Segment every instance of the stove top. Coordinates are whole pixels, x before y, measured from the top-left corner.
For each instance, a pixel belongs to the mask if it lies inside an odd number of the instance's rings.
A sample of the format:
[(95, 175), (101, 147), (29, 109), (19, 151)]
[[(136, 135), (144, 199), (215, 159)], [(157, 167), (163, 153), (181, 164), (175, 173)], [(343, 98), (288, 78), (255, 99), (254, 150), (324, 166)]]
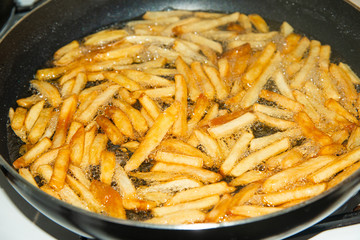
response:
[[(39, 212), (28, 203), (13, 189), (5, 178), (3, 174), (0, 174), (0, 204), (2, 212), (0, 219), (0, 227), (1, 239), (23, 240), (24, 239), (38, 239), (45, 240), (62, 239), (73, 240), (86, 239), (60, 226)], [(344, 205), (330, 216), (314, 226), (287, 239), (288, 240), (303, 240), (307, 239), (316, 240), (336, 240), (340, 239), (349, 240), (360, 240), (360, 193), (358, 193)], [(21, 11), (16, 13), (14, 8), (13, 13), (6, 26), (6, 29), (0, 29), (0, 37), (28, 11), (36, 0), (16, 0), (17, 4), (22, 6)], [(360, 0), (346, 0), (349, 2), (360, 10)], [(17, 230), (21, 225), (21, 231)]]

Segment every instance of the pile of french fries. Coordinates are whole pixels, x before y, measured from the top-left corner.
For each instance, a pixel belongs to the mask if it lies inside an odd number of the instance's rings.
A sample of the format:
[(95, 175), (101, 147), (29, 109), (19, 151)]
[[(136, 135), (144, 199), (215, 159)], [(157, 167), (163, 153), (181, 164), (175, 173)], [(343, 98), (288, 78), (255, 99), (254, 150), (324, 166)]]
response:
[(30, 81), (34, 95), (17, 100), (18, 108), (9, 110), (10, 126), (24, 144), (20, 149), (21, 155), (13, 164), (22, 176), (48, 194), (78, 207), (113, 217), (127, 219), (130, 212), (147, 213), (140, 221), (161, 224), (179, 224), (232, 221), (271, 213), (302, 202), (331, 188), (360, 168), (360, 134), (359, 117), (360, 99), (355, 87), (360, 80), (346, 63), (330, 63), (331, 47), (296, 33), (288, 23), (284, 22), (278, 31), (271, 31), (263, 18), (256, 14), (247, 15), (238, 13), (227, 14), (176, 10), (163, 12), (146, 12), (141, 20), (129, 21), (124, 28), (102, 30), (79, 41), (74, 41), (56, 51), (53, 57), (53, 67), (38, 70), (34, 80)]

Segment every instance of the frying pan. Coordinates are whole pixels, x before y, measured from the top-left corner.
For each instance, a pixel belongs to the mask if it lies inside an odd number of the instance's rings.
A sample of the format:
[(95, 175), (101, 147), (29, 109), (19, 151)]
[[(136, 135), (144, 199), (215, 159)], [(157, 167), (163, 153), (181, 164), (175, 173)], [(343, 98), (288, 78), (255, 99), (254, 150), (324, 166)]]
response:
[(28, 94), (29, 82), (38, 68), (45, 67), (53, 52), (74, 39), (79, 39), (105, 26), (137, 17), (149, 10), (178, 9), (231, 12), (238, 11), (248, 14), (256, 12), (268, 20), (273, 29), (277, 29), (282, 21), (287, 21), (299, 32), (332, 46), (334, 60), (346, 61), (358, 75), (360, 71), (359, 59), (360, 49), (360, 13), (343, 1), (299, 0), (193, 0), (81, 0), (55, 0), (44, 2), (14, 27), (0, 42), (0, 94), (1, 98), (0, 111), (0, 159), (1, 169), (13, 187), (30, 203), (41, 212), (59, 224), (81, 235), (103, 239), (150, 239), (154, 238), (171, 239), (195, 238), (200, 239), (277, 239), (286, 237), (307, 228), (329, 215), (360, 190), (360, 170), (339, 185), (314, 198), (293, 207), (269, 215), (232, 222), (216, 224), (174, 225), (153, 225), (137, 222), (112, 218), (79, 209), (49, 196), (27, 182), (10, 165), (18, 156), (18, 141), (7, 127), (8, 120), (7, 116), (9, 107), (16, 107), (16, 99), (24, 97)]

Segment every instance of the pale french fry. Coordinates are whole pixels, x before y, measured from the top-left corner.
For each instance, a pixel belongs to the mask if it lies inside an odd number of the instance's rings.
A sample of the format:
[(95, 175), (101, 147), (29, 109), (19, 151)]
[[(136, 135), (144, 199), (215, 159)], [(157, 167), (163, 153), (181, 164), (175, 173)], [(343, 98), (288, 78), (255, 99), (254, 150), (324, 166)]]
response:
[(261, 122), (269, 126), (274, 127), (281, 130), (285, 130), (296, 127), (296, 123), (291, 121), (284, 120), (279, 118), (269, 116), (269, 115), (258, 112), (255, 112), (255, 114), (259, 122)]
[(28, 136), (28, 140), (29, 140), (31, 144), (35, 144), (43, 135), (47, 126), (48, 126), (50, 119), (52, 115), (53, 109), (51, 108), (44, 108), (40, 113), (38, 118), (31, 129)]
[(198, 62), (193, 62), (191, 65), (191, 69), (194, 75), (195, 80), (200, 83), (201, 87), (202, 87), (203, 93), (207, 98), (211, 100), (214, 99), (215, 95), (215, 89), (209, 79), (204, 72), (203, 69), (202, 65)]
[(273, 43), (269, 43), (264, 49), (256, 61), (245, 73), (242, 79), (245, 85), (249, 86), (253, 85), (254, 82), (260, 75), (271, 59), (276, 49), (276, 45)]
[(144, 45), (140, 44), (135, 44), (137, 45), (126, 46), (118, 49), (107, 51), (109, 52), (101, 53), (98, 54), (93, 58), (98, 61), (110, 60), (120, 58), (134, 57), (144, 50)]
[(75, 79), (70, 79), (72, 80), (69, 80), (63, 84), (61, 89), (60, 93), (62, 97), (63, 98), (67, 98), (71, 95), (73, 88), (75, 84)]
[(108, 139), (107, 135), (105, 134), (98, 133), (93, 140), (91, 147), (89, 151), (89, 161), (90, 165), (99, 165), (101, 156), (101, 153), (105, 150), (107, 145)]
[(128, 32), (124, 30), (120, 29), (114, 29), (110, 30), (104, 30), (88, 36), (85, 39), (84, 45), (87, 46), (100, 46), (104, 45), (118, 41), (124, 37), (128, 35)]
[(137, 193), (141, 194), (139, 195), (144, 195), (145, 193), (154, 192), (172, 192), (183, 191), (186, 189), (190, 189), (198, 187), (200, 187), (202, 184), (198, 181), (191, 178), (181, 178), (179, 179), (171, 180), (167, 182), (163, 182), (146, 187), (141, 187), (137, 188)]
[(95, 212), (100, 212), (102, 208), (100, 203), (99, 202), (93, 195), (88, 188), (87, 188), (81, 183), (74, 178), (69, 175), (67, 175), (66, 178), (66, 183), (80, 196), (83, 201), (85, 201), (90, 209)]
[(179, 172), (192, 176), (196, 179), (197, 179), (205, 183), (213, 183), (219, 181), (223, 177), (219, 174), (205, 169), (177, 164), (176, 164), (160, 163), (160, 162), (155, 164), (151, 170), (151, 171), (172, 172), (178, 173)]
[(319, 67), (321, 71), (328, 71), (330, 59), (331, 51), (331, 47), (328, 45), (323, 45), (320, 47), (319, 60)]
[(282, 191), (283, 192), (269, 193), (262, 196), (263, 201), (267, 204), (275, 206), (291, 201), (308, 197), (312, 197), (318, 195), (326, 190), (326, 183), (322, 183), (320, 184), (312, 185), (308, 186), (300, 187), (294, 189)]
[(197, 210), (184, 210), (186, 211), (181, 211), (170, 214), (160, 217), (155, 217), (145, 221), (146, 223), (161, 224), (187, 224), (192, 223), (203, 222), (205, 219), (205, 215), (206, 214), (201, 211)]
[(113, 176), (113, 180), (116, 182), (118, 190), (123, 198), (127, 198), (131, 199), (135, 197), (136, 193), (136, 190), (132, 182), (128, 176), (125, 171), (120, 165), (116, 164), (115, 167), (115, 171)]
[(29, 165), (33, 162), (40, 156), (49, 149), (52, 145), (52, 143), (50, 139), (48, 138), (44, 138), (37, 143), (28, 151), (22, 156), (15, 161), (13, 162), (13, 166), (18, 169), (22, 167), (25, 167)]
[(191, 33), (185, 33), (187, 34), (182, 34), (181, 37), (182, 38), (189, 41), (193, 42), (200, 45), (201, 44), (205, 45), (208, 47), (221, 54), (223, 51), (223, 49), (220, 43), (216, 42), (205, 37), (201, 36), (197, 34)]
[(347, 167), (350, 166), (358, 161), (358, 155), (360, 151), (360, 147), (358, 147), (345, 154), (341, 155), (337, 161), (332, 162), (324, 167), (311, 174), (308, 178), (310, 180), (314, 182), (315, 183), (319, 183), (326, 180), (330, 178), (337, 173), (341, 171)]
[(263, 87), (266, 83), (271, 74), (277, 69), (279, 65), (281, 60), (280, 55), (280, 53), (276, 53), (272, 58), (269, 63), (268, 65), (254, 83), (252, 87), (246, 92), (241, 102), (241, 106), (242, 108), (246, 108), (250, 106), (256, 102)]
[(223, 157), (220, 147), (217, 141), (206, 132), (200, 129), (195, 129), (197, 130), (194, 130), (195, 135), (201, 145), (204, 146), (205, 150), (205, 151), (210, 157), (214, 159), (214, 161), (213, 165), (219, 165), (219, 159), (220, 161)]
[(168, 201), (166, 202), (166, 206), (176, 205), (177, 204), (191, 201), (196, 200), (214, 195), (220, 195), (233, 192), (236, 189), (232, 187), (229, 187), (226, 183), (222, 181), (222, 182), (206, 185), (195, 188), (194, 188), (179, 192), (172, 198)]
[(71, 139), (69, 144), (70, 152), (70, 159), (72, 164), (76, 166), (80, 166), (81, 162), (82, 162), (84, 150), (85, 140), (85, 130), (83, 126), (81, 126), (76, 132)]
[(285, 170), (275, 174), (265, 180), (262, 187), (264, 192), (274, 192), (278, 191), (295, 182), (300, 179), (305, 178), (310, 174), (315, 171), (332, 162), (336, 161), (336, 157), (328, 155), (329, 156), (321, 156), (314, 158), (309, 159), (298, 165), (294, 167), (289, 168)]
[(233, 167), (235, 166), (236, 162), (242, 155), (247, 149), (250, 142), (253, 138), (253, 134), (248, 132), (244, 132), (238, 139), (232, 148), (229, 154), (226, 158), (222, 164), (220, 168), (221, 173), (225, 175), (229, 174)]
[(319, 112), (317, 111), (316, 110), (313, 104), (312, 105), (308, 97), (308, 96), (301, 92), (297, 90), (295, 90), (294, 89), (293, 94), (298, 102), (299, 103), (301, 103), (304, 107), (304, 111), (310, 118), (313, 122), (320, 122), (321, 116)]
[(53, 57), (54, 57), (55, 60), (59, 59), (67, 53), (71, 51), (72, 50), (77, 49), (80, 45), (78, 41), (75, 40), (71, 42), (60, 48), (55, 52)]
[(230, 182), (229, 185), (234, 186), (244, 186), (249, 184), (255, 182), (262, 180), (270, 176), (271, 174), (271, 172), (266, 171), (250, 170), (237, 177)]
[(31, 107), (27, 113), (27, 114), (24, 121), (24, 125), (26, 130), (29, 131), (31, 130), (43, 109), (44, 107), (45, 102), (46, 101), (42, 100)]
[(216, 91), (216, 95), (218, 99), (223, 100), (228, 96), (229, 92), (225, 83), (220, 77), (220, 75), (216, 68), (207, 65), (203, 65), (204, 70), (207, 75), (209, 78)]
[(76, 95), (72, 95), (72, 96), (64, 100), (60, 110), (60, 112), (57, 123), (55, 132), (53, 138), (53, 143), (52, 147), (55, 148), (59, 147), (65, 143), (68, 130), (69, 127), (73, 117), (75, 110), (76, 112), (77, 103), (77, 99)]
[(135, 91), (132, 93), (132, 97), (136, 99), (137, 99), (143, 94), (145, 94), (152, 98), (158, 98), (173, 97), (175, 94), (175, 86), (171, 86), (169, 87), (165, 87), (157, 88), (142, 90)]
[(330, 64), (329, 71), (336, 81), (338, 86), (338, 91), (342, 92), (343, 96), (346, 96), (346, 101), (348, 102), (352, 102), (356, 100), (357, 98), (357, 93), (355, 87), (350, 78), (340, 67), (335, 64)]
[(184, 155), (175, 153), (160, 151), (158, 151), (155, 156), (155, 160), (161, 162), (174, 163), (188, 165), (196, 167), (202, 167), (203, 165), (203, 159), (199, 157)]
[(70, 162), (70, 150), (65, 148), (60, 150), (59, 151), (54, 163), (53, 173), (49, 182), (49, 186), (53, 188), (58, 191), (62, 189), (65, 183), (67, 172)]
[(280, 153), (287, 150), (290, 146), (290, 142), (288, 138), (284, 138), (284, 139), (278, 141), (256, 152), (254, 152), (246, 157), (240, 160), (231, 171), (231, 175), (235, 176), (239, 176), (249, 170), (253, 168), (260, 163), (271, 157)]
[(70, 204), (83, 209), (89, 209), (87, 205), (71, 188), (66, 184), (59, 192), (59, 195), (62, 200)]
[(148, 131), (140, 145), (126, 164), (124, 168), (127, 172), (137, 169), (145, 159), (151, 151), (157, 147), (168, 131), (175, 121), (175, 118), (178, 112), (179, 107), (180, 103), (176, 102), (163, 112), (156, 120), (152, 128)]
[(119, 73), (113, 72), (106, 72), (104, 75), (106, 78), (118, 84), (126, 89), (130, 91), (140, 90), (141, 88), (140, 84), (130, 79), (124, 75)]
[(325, 102), (325, 106), (331, 110), (339, 114), (345, 118), (349, 121), (356, 124), (358, 123), (358, 119), (344, 108), (340, 103), (335, 100), (331, 98)]
[(150, 97), (145, 94), (144, 94), (142, 95), (141, 95), (139, 99), (138, 99), (140, 103), (141, 103), (143, 107), (149, 114), (153, 120), (157, 120), (156, 119), (159, 115), (161, 113), (161, 109), (160, 108), (155, 101), (150, 98)]
[(20, 168), (19, 171), (20, 176), (21, 176), (30, 183), (36, 187), (38, 187), (38, 186), (33, 176), (29, 170), (28, 168)]
[(184, 24), (173, 28), (173, 32), (177, 35), (186, 33), (191, 32), (200, 32), (208, 30), (228, 23), (237, 21), (238, 17), (239, 17), (239, 13), (232, 13), (234, 14), (227, 15), (214, 19), (207, 20), (203, 20), (193, 23)]
[(101, 182), (106, 183), (104, 184), (110, 185), (112, 181), (113, 176), (115, 171), (116, 159), (115, 153), (104, 150), (101, 154), (100, 169), (100, 178)]
[(173, 82), (164, 78), (157, 76), (145, 73), (140, 71), (128, 69), (123, 69), (125, 70), (121, 70), (120, 72), (130, 79), (140, 84), (141, 85), (156, 87), (167, 87), (172, 86), (175, 84)]
[(213, 162), (213, 160), (208, 156), (204, 153), (198, 149), (194, 147), (189, 144), (177, 139), (167, 139), (162, 141), (159, 147), (159, 149), (163, 149), (165, 151), (169, 151), (181, 154), (197, 157), (203, 159), (203, 161), (204, 165), (208, 167), (212, 166)]
[(284, 35), (282, 36), (286, 37), (292, 33), (293, 33), (294, 29), (288, 22), (284, 21), (280, 27), (280, 31), (281, 35)]
[(155, 216), (162, 216), (166, 215), (180, 211), (195, 209), (203, 210), (204, 209), (208, 209), (214, 206), (220, 199), (221, 198), (217, 195), (213, 195), (213, 196), (202, 198), (204, 199), (195, 200), (190, 202), (182, 203), (175, 205), (171, 206), (159, 207), (152, 209), (152, 214)]
[(106, 115), (110, 117), (116, 126), (120, 131), (121, 133), (130, 138), (134, 138), (134, 133), (132, 125), (129, 119), (125, 113), (118, 108), (114, 107), (111, 107), (106, 109)]
[(182, 75), (178, 74), (176, 75), (175, 76), (175, 100), (179, 102), (180, 104), (179, 110), (178, 117), (175, 121), (172, 130), (172, 132), (175, 136), (180, 137), (185, 137), (187, 133), (187, 88), (185, 79)]
[(69, 144), (71, 140), (74, 135), (78, 130), (79, 128), (84, 127), (83, 124), (80, 123), (76, 121), (72, 121), (69, 127), (68, 133), (67, 136), (65, 143), (68, 144)]
[(276, 212), (281, 210), (284, 208), (278, 207), (267, 207), (257, 206), (247, 205), (244, 205), (240, 206), (235, 206), (230, 209), (230, 211), (232, 214), (245, 216), (248, 217), (255, 217), (259, 216)]
[(302, 110), (304, 107), (301, 103), (297, 102), (292, 99), (274, 92), (266, 90), (262, 90), (260, 94), (260, 97), (265, 99), (269, 101), (272, 101), (284, 108), (287, 109), (288, 109), (294, 112), (298, 112)]
[(293, 49), (286, 57), (289, 61), (300, 61), (304, 54), (307, 50), (310, 44), (310, 40), (306, 37), (302, 37), (299, 42), (295, 43), (297, 44)]
[(253, 114), (248, 112), (232, 120), (220, 125), (214, 126), (209, 128), (208, 131), (211, 135), (217, 138), (219, 138), (225, 136), (230, 135), (251, 124), (256, 120), (256, 116)]
[(358, 162), (346, 168), (340, 173), (338, 174), (332, 179), (328, 182), (327, 187), (329, 189), (335, 186), (341, 182), (343, 181), (350, 176), (356, 171), (360, 168), (360, 162)]
[(32, 174), (36, 175), (37, 171), (38, 168), (42, 165), (44, 165), (53, 164), (58, 154), (59, 150), (60, 149), (52, 149), (38, 157), (31, 165), (30, 168), (30, 172), (31, 170)]
[(28, 108), (29, 108), (38, 102), (41, 101), (41, 97), (39, 95), (35, 95), (35, 94), (25, 98), (19, 99), (15, 102), (21, 107)]
[[(139, 111), (128, 104), (119, 100), (113, 100), (113, 105), (121, 109), (127, 116), (135, 130), (142, 136), (143, 135), (147, 132), (148, 128), (148, 126), (146, 121)], [(119, 115), (122, 113), (116, 113), (117, 115), (113, 117), (116, 118), (121, 118), (123, 117)], [(118, 125), (122, 124), (119, 121)]]
[(292, 118), (294, 114), (292, 111), (281, 109), (265, 105), (255, 103), (253, 106), (254, 113), (255, 112), (259, 112), (268, 115), (272, 117), (286, 119), (292, 119)]
[(81, 168), (74, 166), (76, 165), (70, 164), (68, 169), (71, 173), (73, 177), (74, 177), (85, 186), (85, 187), (90, 188), (91, 183), (87, 176), (85, 174), (82, 170)]
[(80, 166), (84, 171), (86, 171), (90, 164), (90, 150), (96, 134), (97, 128), (98, 127), (94, 126), (87, 131), (85, 131), (85, 135), (84, 137), (85, 139), (84, 144), (84, 148), (82, 160)]
[(190, 99), (194, 101), (198, 98), (201, 92), (195, 80), (191, 70), (189, 67), (181, 57), (178, 57), (175, 62), (176, 67), (178, 72), (183, 75), (187, 83), (188, 87), (188, 91)]
[(265, 162), (266, 166), (269, 170), (284, 169), (294, 166), (304, 159), (303, 158), (302, 152), (301, 154), (300, 151), (295, 148), (292, 149), (276, 156), (269, 159)]
[(293, 97), (292, 91), (290, 87), (286, 81), (283, 74), (279, 71), (275, 72), (274, 81), (279, 90), (281, 94), (291, 99), (295, 100), (294, 95)]
[(55, 79), (63, 75), (68, 69), (68, 67), (64, 66), (62, 67), (58, 67), (46, 68), (37, 70), (37, 71), (35, 75), (35, 79), (43, 81)]
[(95, 115), (97, 112), (99, 107), (104, 105), (108, 103), (110, 101), (114, 94), (116, 94), (120, 87), (121, 86), (115, 85), (111, 85), (113, 86), (108, 87), (105, 91), (97, 96), (92, 102), (77, 118), (77, 120), (83, 123), (87, 123), (92, 120), (92, 119)]

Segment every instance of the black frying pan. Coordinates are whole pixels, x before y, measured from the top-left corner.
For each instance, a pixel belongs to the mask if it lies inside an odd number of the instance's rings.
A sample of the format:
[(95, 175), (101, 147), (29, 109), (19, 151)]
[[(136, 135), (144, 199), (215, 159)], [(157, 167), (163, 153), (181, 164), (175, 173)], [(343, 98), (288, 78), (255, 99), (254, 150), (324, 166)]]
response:
[(107, 217), (76, 208), (47, 195), (27, 182), (11, 167), (11, 163), (17, 158), (18, 144), (6, 127), (8, 109), (15, 106), (16, 99), (26, 96), (30, 80), (38, 68), (44, 67), (54, 51), (74, 39), (78, 39), (91, 33), (102, 27), (116, 22), (128, 20), (139, 16), (148, 10), (160, 10), (168, 8), (233, 12), (238, 11), (245, 13), (258, 13), (270, 22), (277, 30), (280, 22), (286, 20), (298, 31), (332, 46), (334, 57), (349, 64), (356, 73), (360, 74), (359, 58), (360, 54), (360, 13), (343, 1), (311, 0), (304, 1), (296, 0), (221, 0), (185, 0), (181, 1), (171, 0), (78, 0), (54, 0), (45, 3), (30, 14), (12, 29), (0, 43), (0, 94), (1, 98), (0, 111), (0, 159), (1, 169), (15, 189), (29, 202), (45, 215), (62, 225), (79, 234), (97, 237), (102, 239), (113, 238), (129, 239), (140, 238), (183, 239), (187, 238), (208, 239), (249, 239), (270, 238), (277, 239), (288, 236), (309, 227), (327, 216), (344, 203), (360, 189), (360, 170), (336, 187), (314, 198), (298, 205), (273, 214), (239, 221), (219, 224), (178, 225), (173, 226), (153, 225)]

